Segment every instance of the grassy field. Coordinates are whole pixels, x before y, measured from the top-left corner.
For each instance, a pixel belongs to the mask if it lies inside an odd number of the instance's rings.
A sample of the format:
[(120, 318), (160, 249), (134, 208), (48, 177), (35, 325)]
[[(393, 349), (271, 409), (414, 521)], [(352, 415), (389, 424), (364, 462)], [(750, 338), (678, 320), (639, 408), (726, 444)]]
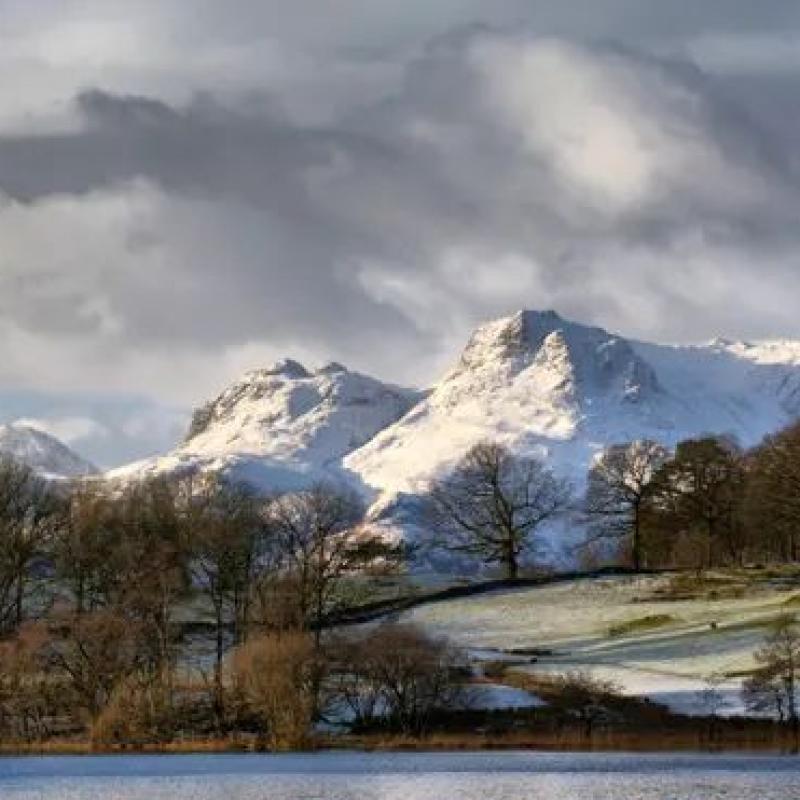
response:
[(404, 613), (401, 618), (469, 649), (479, 659), (507, 661), (511, 669), (542, 673), (581, 670), (618, 684), (624, 693), (650, 698), (683, 713), (703, 713), (698, 696), (713, 676), (726, 699), (725, 714), (743, 713), (740, 696), (741, 679), (754, 668), (753, 655), (769, 628), (781, 615), (800, 613), (800, 573), (794, 570), (752, 570), (714, 571), (705, 575), (681, 574), (598, 577), (502, 591), (423, 605)]

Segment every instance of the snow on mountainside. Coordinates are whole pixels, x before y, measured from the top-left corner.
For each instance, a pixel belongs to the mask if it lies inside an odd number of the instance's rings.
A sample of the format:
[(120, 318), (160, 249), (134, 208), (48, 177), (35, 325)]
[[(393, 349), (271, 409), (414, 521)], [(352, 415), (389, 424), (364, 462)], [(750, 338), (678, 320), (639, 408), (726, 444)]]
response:
[(294, 488), (324, 478), (340, 479), (339, 465), (346, 454), (364, 444), (378, 432), (402, 416), (422, 396), (418, 392), (389, 385), (332, 363), (312, 373), (295, 361), (285, 360), (268, 368), (251, 372), (225, 390), (221, 395), (195, 412), (186, 440), (166, 456), (143, 461), (111, 471), (106, 476), (113, 480), (128, 480), (152, 475), (196, 470), (221, 471), (266, 490)]
[(426, 482), (453, 466), (470, 446), (483, 439), (497, 440), (517, 452), (544, 457), (556, 472), (572, 479), (579, 490), (593, 457), (609, 444), (648, 437), (670, 446), (687, 437), (708, 433), (732, 434), (744, 445), (751, 445), (800, 414), (800, 342), (772, 342), (749, 344), (717, 341), (705, 346), (666, 346), (629, 341), (598, 328), (572, 323), (553, 312), (524, 311), (481, 326), (473, 335), (455, 368), (409, 413), (345, 459), (343, 465), (374, 493), (373, 515), (394, 522), (413, 523), (413, 496), (425, 490)]
[(96, 467), (75, 453), (58, 439), (51, 435), (36, 428), (20, 424), (0, 424), (0, 456), (9, 456), (27, 465), (47, 478), (73, 478), (97, 473)]
[(373, 518), (408, 536), (416, 535), (417, 498), (431, 478), (447, 472), (473, 444), (485, 438), (500, 441), (519, 453), (542, 456), (557, 473), (570, 478), (579, 492), (593, 458), (610, 444), (649, 437), (672, 447), (682, 439), (707, 433), (731, 434), (747, 447), (800, 415), (800, 342), (735, 343), (718, 340), (702, 346), (666, 346), (632, 341), (597, 328), (567, 321), (553, 311), (523, 311), (478, 327), (454, 368), (430, 392), (422, 393), (390, 386), (332, 363), (312, 373), (293, 360), (249, 373), (195, 413), (187, 439), (169, 454), (108, 472), (110, 479), (133, 480), (150, 475), (195, 470), (220, 470), (265, 490), (291, 489), (322, 479), (347, 481), (364, 494)]

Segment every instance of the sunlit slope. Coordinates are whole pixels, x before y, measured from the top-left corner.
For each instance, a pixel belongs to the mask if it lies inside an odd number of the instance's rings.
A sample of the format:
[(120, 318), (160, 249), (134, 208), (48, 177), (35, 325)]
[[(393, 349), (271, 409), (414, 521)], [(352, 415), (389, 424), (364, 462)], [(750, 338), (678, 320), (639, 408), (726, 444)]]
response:
[(697, 583), (692, 576), (653, 576), (588, 578), (427, 604), (408, 612), (403, 619), (420, 625), (434, 634), (442, 635), (486, 658), (514, 658), (513, 651), (540, 651), (536, 663), (524, 665), (525, 669), (549, 671), (588, 670), (600, 677), (614, 679), (629, 693), (649, 696), (688, 711), (697, 703), (696, 694), (709, 678), (722, 679), (733, 711), (739, 706), (738, 690), (741, 678), (754, 668), (753, 651), (760, 645), (771, 624), (783, 615), (800, 613), (800, 588), (794, 575), (745, 572), (719, 572)]

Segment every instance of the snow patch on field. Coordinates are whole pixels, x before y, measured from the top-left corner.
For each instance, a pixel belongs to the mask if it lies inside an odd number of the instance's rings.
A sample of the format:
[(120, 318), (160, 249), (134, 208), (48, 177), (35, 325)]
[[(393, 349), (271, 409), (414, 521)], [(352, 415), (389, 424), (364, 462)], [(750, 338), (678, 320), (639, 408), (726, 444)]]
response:
[[(526, 671), (560, 673), (586, 670), (597, 677), (615, 682), (625, 694), (647, 697), (684, 713), (703, 713), (700, 694), (713, 676), (723, 679), (718, 687), (726, 701), (722, 714), (743, 713), (740, 695), (741, 675), (754, 667), (753, 652), (762, 642), (770, 624), (793, 607), (786, 602), (797, 596), (797, 587), (761, 582), (742, 591), (740, 596), (670, 599), (657, 593), (666, 591), (671, 576), (634, 576), (582, 579), (517, 590), (506, 590), (424, 605), (403, 614), (402, 619), (469, 649), (477, 659), (513, 659), (508, 651), (518, 650), (548, 652), (531, 663), (514, 667)], [(636, 629), (635, 622), (652, 616), (665, 620), (655, 628)], [(634, 622), (634, 629), (628, 634), (612, 635), (612, 629)]]

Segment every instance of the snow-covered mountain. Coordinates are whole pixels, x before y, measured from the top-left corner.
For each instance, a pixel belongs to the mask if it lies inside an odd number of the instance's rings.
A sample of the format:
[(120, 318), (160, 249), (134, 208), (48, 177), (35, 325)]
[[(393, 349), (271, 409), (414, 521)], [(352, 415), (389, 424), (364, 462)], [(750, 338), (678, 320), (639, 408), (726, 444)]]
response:
[(39, 429), (24, 424), (14, 423), (0, 426), (0, 456), (11, 457), (27, 465), (45, 477), (54, 479), (73, 478), (97, 473), (96, 467), (78, 455), (57, 438)]
[(291, 489), (322, 479), (347, 481), (363, 493), (373, 518), (404, 534), (414, 535), (416, 500), (431, 479), (448, 471), (472, 445), (487, 438), (498, 441), (521, 453), (544, 457), (556, 473), (571, 478), (579, 492), (592, 459), (609, 444), (649, 437), (670, 446), (687, 437), (708, 433), (731, 434), (747, 447), (800, 415), (800, 342), (737, 343), (718, 340), (699, 346), (654, 345), (627, 339), (598, 328), (567, 321), (554, 312), (523, 311), (478, 327), (453, 369), (427, 393), (401, 389), (331, 364), (312, 373), (293, 360), (249, 373), (195, 413), (187, 439), (171, 453), (112, 471), (107, 476), (120, 481), (185, 470), (221, 470), (266, 490)]
[(474, 444), (483, 439), (497, 440), (519, 453), (542, 456), (558, 474), (571, 478), (579, 491), (594, 455), (610, 444), (648, 437), (670, 446), (685, 438), (706, 433), (729, 433), (748, 446), (800, 415), (800, 342), (731, 343), (719, 340), (703, 346), (666, 346), (630, 341), (598, 328), (569, 322), (554, 312), (523, 311), (484, 325), (474, 333), (456, 366), (407, 414), (343, 460), (345, 466), (373, 493), (373, 515), (394, 523), (413, 524), (413, 501), (430, 479), (447, 471)]
[(176, 474), (198, 470), (223, 472), (265, 490), (292, 489), (320, 479), (342, 479), (340, 467), (343, 456), (368, 442), (378, 432), (397, 420), (421, 398), (420, 392), (386, 384), (332, 363), (312, 373), (296, 361), (284, 360), (264, 369), (247, 373), (215, 399), (196, 410), (186, 439), (169, 454), (116, 469), (106, 475), (113, 480), (130, 480), (158, 474)]

